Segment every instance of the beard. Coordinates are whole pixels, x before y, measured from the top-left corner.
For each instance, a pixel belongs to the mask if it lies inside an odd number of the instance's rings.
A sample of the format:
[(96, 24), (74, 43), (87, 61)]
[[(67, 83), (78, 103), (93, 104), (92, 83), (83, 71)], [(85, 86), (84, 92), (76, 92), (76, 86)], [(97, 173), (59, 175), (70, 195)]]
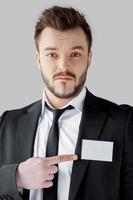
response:
[[(79, 78), (77, 85), (76, 82), (76, 76), (70, 72), (63, 73), (61, 72), (57, 74), (56, 73), (53, 77), (53, 83), (55, 78), (56, 80), (56, 77), (63, 75), (71, 77), (75, 80), (74, 83), (74, 85), (70, 87), (68, 91), (63, 93), (58, 92), (58, 91), (54, 83), (52, 84), (51, 85), (50, 81), (45, 75), (41, 69), (41, 74), (44, 82), (46, 86), (51, 93), (58, 98), (63, 99), (65, 99), (73, 97), (80, 92), (83, 87), (86, 80), (87, 72), (87, 67), (86, 69), (81, 75)], [(64, 84), (64, 88), (65, 87), (65, 83), (61, 83)]]

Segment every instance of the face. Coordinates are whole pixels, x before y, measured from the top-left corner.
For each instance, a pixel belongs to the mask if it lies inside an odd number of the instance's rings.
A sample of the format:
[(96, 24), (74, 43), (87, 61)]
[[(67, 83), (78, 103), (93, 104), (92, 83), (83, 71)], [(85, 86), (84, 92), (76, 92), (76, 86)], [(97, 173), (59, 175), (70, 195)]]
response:
[(88, 68), (90, 64), (91, 60), (91, 53), (88, 49), (88, 45), (87, 40), (85, 34), (81, 28), (77, 28), (65, 31), (58, 31), (52, 28), (48, 27), (42, 31), (39, 40), (39, 50), (36, 54), (36, 58), (37, 64), (41, 72), (43, 80), (46, 86), (46, 90), (55, 95), (56, 97), (64, 99), (76, 96), (81, 90), (85, 82)]

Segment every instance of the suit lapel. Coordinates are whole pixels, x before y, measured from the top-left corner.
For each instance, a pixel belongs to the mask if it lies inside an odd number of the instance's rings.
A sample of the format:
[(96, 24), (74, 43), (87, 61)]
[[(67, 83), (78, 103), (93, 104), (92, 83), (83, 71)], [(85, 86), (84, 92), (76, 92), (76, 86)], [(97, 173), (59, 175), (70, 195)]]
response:
[[(88, 160), (82, 160), (80, 159), (81, 155), (81, 151), (82, 139), (88, 139), (97, 140), (100, 138), (100, 134), (103, 126), (105, 122), (107, 115), (106, 113), (98, 111), (98, 110), (91, 106), (91, 99), (87, 97), (86, 97), (83, 110), (82, 117), (80, 125), (78, 138), (75, 152), (79, 157), (79, 159), (73, 163), (73, 167), (72, 171), (70, 187), (69, 194), (69, 200), (74, 200), (79, 187), (84, 175), (86, 169), (90, 161)], [(88, 105), (88, 103), (90, 99), (90, 103)]]
[(18, 140), (19, 162), (21, 162), (27, 159), (33, 155), (34, 138), (35, 136), (38, 123), (39, 116), (41, 111), (41, 101), (38, 101), (27, 110), (26, 114), (20, 117), (17, 124), (17, 130)]

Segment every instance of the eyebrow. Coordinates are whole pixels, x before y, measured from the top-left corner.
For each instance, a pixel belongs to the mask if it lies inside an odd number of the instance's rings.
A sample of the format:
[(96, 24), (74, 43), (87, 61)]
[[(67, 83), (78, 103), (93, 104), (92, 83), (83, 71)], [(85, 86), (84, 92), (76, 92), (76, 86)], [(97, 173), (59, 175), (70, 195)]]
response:
[(79, 46), (75, 46), (70, 49), (74, 50), (77, 49), (81, 50), (85, 50), (84, 49), (82, 46), (78, 45)]
[(50, 50), (53, 51), (58, 49), (55, 47), (47, 47), (43, 49), (45, 50), (43, 51), (48, 51)]
[[(45, 50), (43, 51), (54, 51), (58, 49), (55, 47), (47, 47), (43, 49)], [(84, 49), (82, 46), (78, 45), (79, 46), (74, 46), (70, 49), (73, 50), (74, 50), (78, 49), (83, 51)]]

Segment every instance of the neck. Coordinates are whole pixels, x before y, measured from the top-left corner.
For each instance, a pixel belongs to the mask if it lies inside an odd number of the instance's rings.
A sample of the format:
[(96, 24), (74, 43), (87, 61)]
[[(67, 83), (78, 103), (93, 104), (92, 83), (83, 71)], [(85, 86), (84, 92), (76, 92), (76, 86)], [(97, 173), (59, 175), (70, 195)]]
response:
[(49, 101), (53, 108), (58, 109), (59, 109), (64, 106), (66, 105), (80, 93), (82, 89), (77, 93), (73, 96), (69, 98), (66, 98), (62, 99), (57, 97), (46, 88), (45, 91), (47, 97)]

